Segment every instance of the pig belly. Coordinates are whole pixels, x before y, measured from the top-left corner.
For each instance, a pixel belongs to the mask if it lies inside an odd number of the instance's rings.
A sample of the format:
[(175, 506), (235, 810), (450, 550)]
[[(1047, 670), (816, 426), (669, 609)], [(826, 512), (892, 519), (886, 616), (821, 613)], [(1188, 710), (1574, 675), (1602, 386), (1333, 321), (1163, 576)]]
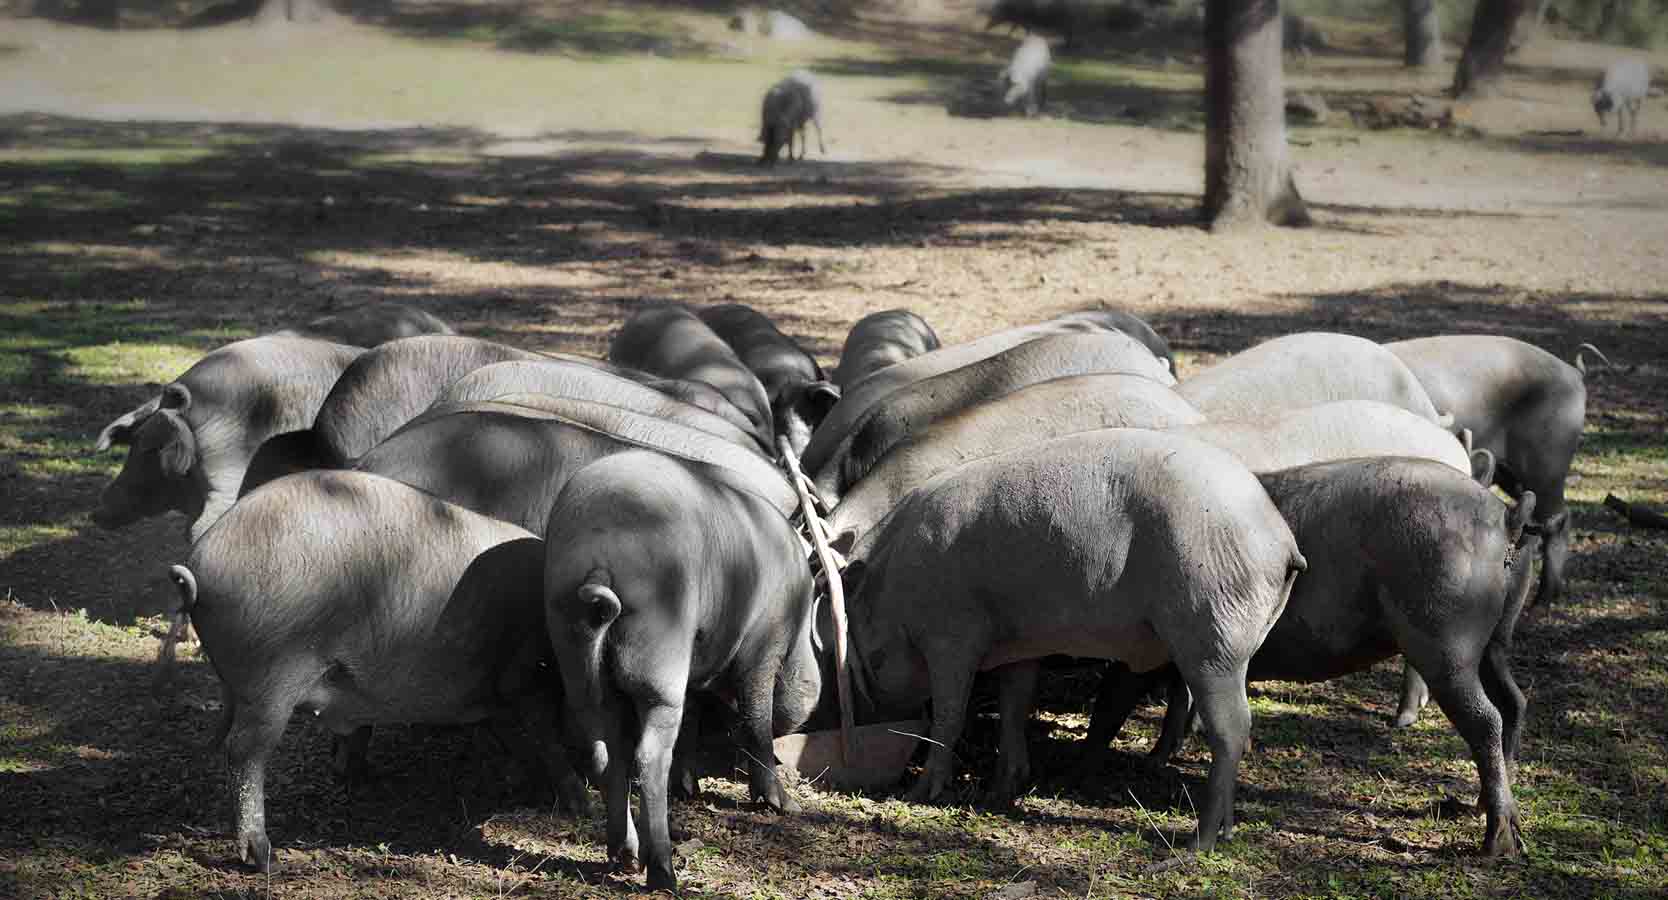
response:
[(981, 661), (980, 670), (988, 670), (1012, 663), (1056, 654), (1088, 658), (1116, 659), (1124, 662), (1137, 672), (1148, 671), (1170, 662), (1169, 650), (1149, 624), (1143, 621), (1124, 626), (1092, 629), (1079, 628), (1052, 632), (1030, 632), (1018, 638), (1000, 641), (993, 645)]

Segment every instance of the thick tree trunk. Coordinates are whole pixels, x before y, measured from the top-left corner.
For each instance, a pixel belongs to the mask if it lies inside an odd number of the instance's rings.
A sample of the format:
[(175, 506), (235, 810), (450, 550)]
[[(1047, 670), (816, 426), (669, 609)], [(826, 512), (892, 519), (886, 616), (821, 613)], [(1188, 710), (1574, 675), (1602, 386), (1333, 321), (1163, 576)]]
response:
[(255, 16), (259, 22), (284, 21), (295, 23), (319, 23), (334, 15), (326, 0), (264, 0)]
[(1442, 54), (1439, 11), (1436, 0), (1403, 0), (1403, 21), (1405, 42), (1404, 65), (1408, 67), (1433, 67), (1442, 64)]
[(1479, 0), (1475, 10), (1470, 34), (1455, 74), (1452, 92), (1456, 98), (1469, 98), (1486, 94), (1502, 74), (1505, 59), (1517, 21), (1529, 5), (1529, 0)]
[(1293, 179), (1287, 155), (1282, 68), (1282, 25), (1278, 0), (1207, 0), (1205, 27), (1206, 65), (1206, 140), (1205, 185), (1202, 214), (1213, 230), (1219, 231), (1252, 224), (1307, 225), (1310, 217)]

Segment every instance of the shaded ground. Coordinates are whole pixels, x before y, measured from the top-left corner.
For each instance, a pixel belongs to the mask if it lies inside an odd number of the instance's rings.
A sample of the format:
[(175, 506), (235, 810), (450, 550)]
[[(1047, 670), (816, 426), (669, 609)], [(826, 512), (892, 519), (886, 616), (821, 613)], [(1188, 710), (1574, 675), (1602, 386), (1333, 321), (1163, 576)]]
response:
[[(146, 697), (158, 567), (185, 549), (178, 518), (116, 532), (96, 531), (85, 518), (121, 457), (87, 454), (96, 430), (218, 344), (365, 301), (415, 302), (471, 333), (537, 348), (599, 354), (613, 326), (646, 298), (755, 304), (830, 363), (850, 322), (872, 310), (908, 305), (952, 341), (1098, 302), (1141, 313), (1177, 348), (1184, 373), (1271, 336), (1319, 328), (1385, 340), (1441, 332), (1509, 333), (1567, 356), (1586, 341), (1635, 369), (1590, 375), (1589, 432), (1572, 484), (1577, 552), (1572, 602), (1529, 621), (1514, 659), (1533, 706), (1518, 789), (1532, 852), (1526, 863), (1476, 860), (1482, 825), (1440, 802), (1476, 791), (1463, 745), (1434, 709), (1409, 733), (1386, 728), (1396, 689), (1393, 666), (1324, 686), (1265, 684), (1254, 692), (1257, 749), (1242, 770), (1240, 837), (1220, 855), (1158, 876), (1141, 874), (1190, 823), (1209, 757), (1197, 743), (1162, 773), (1141, 764), (1158, 711), (1141, 711), (1106, 772), (1072, 775), (1093, 669), (1056, 672), (1032, 732), (1040, 785), (1012, 817), (972, 808), (992, 761), (989, 702), (963, 750), (969, 771), (944, 809), (800, 788), (807, 816), (781, 820), (738, 807), (739, 784), (715, 777), (710, 798), (673, 813), (684, 881), (696, 895), (984, 897), (1011, 880), (1075, 896), (1659, 897), (1668, 885), (1668, 540), (1624, 526), (1599, 505), (1607, 491), (1660, 507), (1667, 504), (1668, 197), (1660, 100), (1637, 141), (1595, 137), (1577, 73), (1604, 52), (1550, 41), (1519, 61), (1502, 102), (1477, 110), (1481, 138), (1304, 128), (1294, 149), (1319, 228), (1216, 239), (1193, 225), (1200, 161), (1196, 74), (1183, 47), (1089, 49), (1063, 60), (1059, 110), (1037, 121), (950, 116), (955, 97), (997, 69), (1012, 40), (919, 11), (830, 21), (829, 38), (791, 49), (735, 42), (718, 16), (658, 19), (678, 58), (648, 58), (639, 45), (508, 47), (507, 25), (461, 15), (413, 41), (360, 30), (103, 34), (21, 22), (1, 52), (0, 227), (0, 611), (0, 896), (617, 896), (627, 884), (604, 874), (601, 827), (531, 807), (511, 764), (465, 730), (386, 729), (372, 751), (381, 779), (350, 800), (328, 781), (325, 736), (298, 721), (280, 752), (268, 815), (283, 869), (268, 883), (230, 864), (219, 762), (202, 754), (219, 699), (207, 666), (188, 661), (182, 700), (158, 706)], [(768, 172), (752, 165), (757, 93), (795, 64), (819, 70), (830, 98), (830, 156)], [(1364, 32), (1293, 77), (1342, 99), (1425, 88), (1389, 65)], [(613, 18), (555, 28), (558, 37), (639, 22), (636, 4)]]

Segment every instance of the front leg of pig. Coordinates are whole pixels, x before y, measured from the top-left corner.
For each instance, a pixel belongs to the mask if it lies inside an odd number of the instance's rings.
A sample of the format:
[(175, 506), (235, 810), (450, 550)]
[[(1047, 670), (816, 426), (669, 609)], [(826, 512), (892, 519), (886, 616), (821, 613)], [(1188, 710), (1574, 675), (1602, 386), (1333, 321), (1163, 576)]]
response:
[(925, 770), (907, 796), (910, 802), (929, 803), (940, 795), (953, 773), (955, 763), (954, 748), (963, 730), (966, 711), (977, 666), (987, 644), (985, 640), (959, 640), (940, 635), (926, 639), (920, 645), (928, 670), (933, 711), (932, 744)]

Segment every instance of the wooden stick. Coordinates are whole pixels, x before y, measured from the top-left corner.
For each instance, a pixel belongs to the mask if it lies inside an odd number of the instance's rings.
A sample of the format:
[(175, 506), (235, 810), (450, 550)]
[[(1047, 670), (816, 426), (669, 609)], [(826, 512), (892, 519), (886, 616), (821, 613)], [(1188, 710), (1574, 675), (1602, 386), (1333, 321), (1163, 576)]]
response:
[(848, 664), (848, 627), (843, 586), (837, 566), (823, 530), (823, 526), (815, 511), (815, 505), (796, 455), (785, 438), (780, 438), (778, 442), (783, 464), (787, 468), (796, 490), (812, 541), (827, 578), (834, 632), (834, 659), (837, 683), (837, 694), (840, 706), (841, 764), (848, 767), (856, 754), (852, 742), (854, 711), (851, 695), (851, 682)]
[(1611, 509), (1634, 526), (1658, 529), (1668, 529), (1668, 517), (1641, 505), (1629, 503), (1613, 494), (1608, 494), (1603, 502), (1605, 507)]

